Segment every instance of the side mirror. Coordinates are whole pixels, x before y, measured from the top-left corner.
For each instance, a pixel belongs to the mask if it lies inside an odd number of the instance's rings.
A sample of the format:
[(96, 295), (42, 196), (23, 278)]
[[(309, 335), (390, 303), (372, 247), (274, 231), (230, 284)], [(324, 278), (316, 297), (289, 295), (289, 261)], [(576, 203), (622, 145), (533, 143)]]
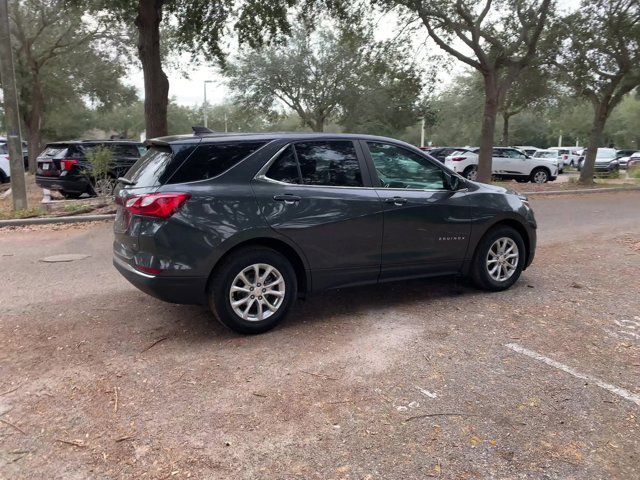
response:
[(451, 191), (456, 191), (460, 189), (461, 187), (461, 182), (459, 177), (455, 175), (448, 175), (447, 178), (448, 186)]

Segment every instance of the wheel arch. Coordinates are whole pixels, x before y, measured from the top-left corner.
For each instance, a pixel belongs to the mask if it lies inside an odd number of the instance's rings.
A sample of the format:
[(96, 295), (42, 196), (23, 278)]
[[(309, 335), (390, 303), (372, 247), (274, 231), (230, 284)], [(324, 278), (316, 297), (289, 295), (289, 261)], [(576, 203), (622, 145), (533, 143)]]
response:
[[(531, 239), (527, 230), (523, 224), (517, 220), (512, 218), (504, 218), (490, 225), (485, 231), (476, 245), (476, 249), (482, 239), (490, 233), (494, 229), (502, 226), (506, 226), (514, 229), (519, 233), (525, 245), (525, 265), (529, 265), (529, 260), (531, 253)], [(475, 249), (474, 254), (475, 256)]]
[(212, 278), (217, 269), (225, 259), (237, 251), (244, 248), (257, 246), (270, 248), (280, 253), (290, 261), (294, 269), (298, 286), (298, 292), (303, 294), (309, 292), (311, 288), (311, 278), (303, 256), (296, 248), (284, 240), (277, 238), (266, 236), (243, 240), (233, 245), (224, 252), (215, 262), (211, 270), (206, 283), (207, 292)]
[(551, 177), (551, 171), (548, 167), (543, 165), (540, 165), (535, 167), (531, 170), (530, 177), (532, 178), (536, 171), (541, 170), (547, 171), (546, 172), (550, 181)]

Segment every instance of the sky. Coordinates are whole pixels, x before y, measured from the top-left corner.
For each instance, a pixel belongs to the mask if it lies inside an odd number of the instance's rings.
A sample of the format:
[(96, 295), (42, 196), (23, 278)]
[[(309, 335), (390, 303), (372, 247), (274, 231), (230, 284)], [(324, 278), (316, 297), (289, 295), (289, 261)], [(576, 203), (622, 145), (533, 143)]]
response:
[[(188, 55), (184, 55), (175, 60), (183, 69), (169, 68), (165, 69), (170, 85), (169, 96), (174, 98), (178, 104), (189, 106), (202, 105), (204, 98), (204, 81), (210, 79), (213, 83), (207, 83), (207, 102), (211, 104), (222, 103), (230, 93), (225, 84), (224, 77), (219, 73), (218, 69), (209, 65), (195, 65), (190, 66), (191, 60)], [(392, 36), (396, 30), (398, 25), (396, 17), (390, 13), (376, 19), (377, 29), (376, 36), (378, 40)], [(127, 78), (127, 82), (136, 88), (141, 99), (144, 95), (144, 85), (142, 71), (138, 69), (133, 69)], [(464, 70), (465, 66), (455, 61), (450, 69), (439, 74), (440, 87), (446, 86), (454, 76)], [(558, 10), (566, 12), (579, 7), (580, 0), (557, 0)], [(430, 42), (427, 42), (427, 49), (433, 49), (435, 54), (441, 54), (440, 50)], [(188, 71), (187, 77), (179, 70)]]

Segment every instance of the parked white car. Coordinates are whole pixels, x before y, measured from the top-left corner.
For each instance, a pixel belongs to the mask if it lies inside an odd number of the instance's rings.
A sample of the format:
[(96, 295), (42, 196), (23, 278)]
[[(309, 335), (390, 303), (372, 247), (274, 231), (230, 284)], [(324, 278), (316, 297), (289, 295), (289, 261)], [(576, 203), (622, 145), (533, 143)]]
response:
[(515, 146), (517, 147), (514, 147), (523, 152), (527, 155), (532, 156), (534, 156), (535, 152), (541, 149), (537, 148), (539, 147), (529, 146)]
[[(492, 175), (501, 179), (514, 179), (519, 182), (545, 183), (556, 179), (558, 175), (558, 161), (553, 159), (529, 157), (518, 149), (509, 147), (497, 147), (493, 149), (492, 170)], [(461, 174), (468, 179), (473, 180), (477, 177), (478, 154), (479, 148), (468, 152), (457, 152), (445, 158), (445, 166)]]
[(10, 181), (10, 168), (8, 154), (7, 143), (0, 143), (0, 183), (4, 183)]
[(566, 155), (561, 154), (558, 149), (540, 149), (533, 154), (532, 158), (538, 158), (555, 159), (558, 163), (558, 169), (559, 173), (563, 173), (565, 163), (564, 159)]
[(557, 150), (559, 157), (565, 166), (577, 167), (579, 160), (581, 156), (580, 151), (581, 153), (583, 149), (580, 147), (551, 147), (547, 150)]
[(627, 163), (627, 167), (629, 170), (640, 167), (640, 151), (632, 154), (629, 158)]

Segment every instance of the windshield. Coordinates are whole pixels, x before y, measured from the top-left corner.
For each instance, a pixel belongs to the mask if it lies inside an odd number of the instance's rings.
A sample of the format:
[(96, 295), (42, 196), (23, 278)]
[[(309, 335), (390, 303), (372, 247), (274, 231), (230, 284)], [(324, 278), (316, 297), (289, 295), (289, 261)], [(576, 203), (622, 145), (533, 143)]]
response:
[(539, 151), (535, 152), (534, 157), (539, 158), (557, 158), (557, 154), (558, 155), (556, 151)]
[(611, 149), (602, 149), (598, 148), (596, 156), (596, 159), (601, 160), (613, 159), (616, 158), (616, 154), (615, 150)]

